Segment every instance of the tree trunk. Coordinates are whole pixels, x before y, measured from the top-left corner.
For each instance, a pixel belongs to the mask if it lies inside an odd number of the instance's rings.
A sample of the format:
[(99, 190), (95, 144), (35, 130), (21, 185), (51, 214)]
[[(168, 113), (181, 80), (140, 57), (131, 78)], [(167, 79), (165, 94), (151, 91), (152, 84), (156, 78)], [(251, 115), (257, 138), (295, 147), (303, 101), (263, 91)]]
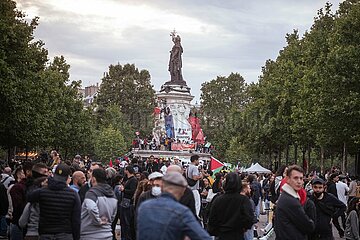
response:
[(269, 151), (269, 166), (268, 166), (272, 172), (273, 169), (272, 158), (272, 153), (273, 152)]
[(321, 153), (320, 164), (321, 174), (324, 174), (324, 153), (325, 151), (323, 146), (322, 145), (320, 149)]
[(347, 167), (347, 153), (346, 144), (344, 141), (343, 146), (343, 154), (342, 165), (341, 169), (343, 173), (346, 173)]
[[(302, 150), (302, 167), (305, 168), (306, 157), (305, 158), (306, 154), (306, 150), (305, 146)], [(307, 169), (303, 169), (305, 170)]]
[(7, 165), (9, 163), (10, 159), (11, 151), (11, 147), (8, 147), (7, 160)]
[(282, 153), (280, 148), (279, 147), (278, 161), (278, 167), (282, 166), (281, 165)]
[(331, 167), (335, 166), (334, 165), (334, 157), (332, 153), (330, 155), (331, 162), (329, 163), (331, 163)]
[(307, 174), (310, 170), (311, 162), (311, 148), (309, 144), (308, 149), (308, 153), (307, 168)]
[(298, 152), (298, 145), (296, 144), (294, 144), (294, 164), (297, 164)]
[(285, 156), (286, 154), (285, 159), (285, 164), (287, 167), (289, 160), (289, 144), (287, 144), (286, 149)]

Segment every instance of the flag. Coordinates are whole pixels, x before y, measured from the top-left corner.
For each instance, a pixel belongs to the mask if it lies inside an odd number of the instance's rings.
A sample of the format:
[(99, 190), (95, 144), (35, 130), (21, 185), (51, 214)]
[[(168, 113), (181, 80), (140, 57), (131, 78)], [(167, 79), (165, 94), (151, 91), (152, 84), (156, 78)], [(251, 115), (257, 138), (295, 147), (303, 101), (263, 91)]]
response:
[(113, 167), (113, 164), (111, 158), (109, 162), (109, 167)]
[(224, 165), (224, 164), (215, 158), (213, 157), (211, 157), (210, 166), (210, 170), (213, 171), (213, 176), (216, 172), (217, 173), (221, 170)]
[(204, 142), (204, 136), (200, 123), (200, 119), (196, 116), (189, 115), (188, 121), (192, 129), (192, 140), (197, 143), (203, 144)]
[(196, 142), (200, 144), (204, 144), (205, 140), (204, 142), (204, 137), (202, 129), (200, 129), (197, 135), (195, 142)]
[(159, 107), (155, 107), (154, 110), (154, 115), (159, 115), (161, 112), (161, 108)]

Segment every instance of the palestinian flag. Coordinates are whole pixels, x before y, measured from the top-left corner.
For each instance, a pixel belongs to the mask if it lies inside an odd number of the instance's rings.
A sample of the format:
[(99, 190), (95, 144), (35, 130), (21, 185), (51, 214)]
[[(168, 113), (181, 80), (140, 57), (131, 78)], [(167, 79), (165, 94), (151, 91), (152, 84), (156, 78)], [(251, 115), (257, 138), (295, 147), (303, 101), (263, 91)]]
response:
[(211, 157), (210, 166), (210, 170), (213, 171), (213, 175), (219, 172), (220, 172), (220, 171), (224, 165), (224, 164), (215, 158), (213, 157)]

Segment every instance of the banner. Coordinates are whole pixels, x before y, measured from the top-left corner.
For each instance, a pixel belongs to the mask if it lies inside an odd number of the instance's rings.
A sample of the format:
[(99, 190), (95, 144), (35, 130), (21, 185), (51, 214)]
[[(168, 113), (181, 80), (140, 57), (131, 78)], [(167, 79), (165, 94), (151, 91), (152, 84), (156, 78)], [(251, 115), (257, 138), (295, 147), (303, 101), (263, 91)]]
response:
[(196, 116), (194, 116), (190, 115), (188, 119), (189, 124), (190, 123), (192, 130), (192, 140), (198, 143), (203, 144), (204, 142), (204, 136), (201, 127), (200, 123), (200, 119)]
[(166, 134), (168, 138), (173, 138), (175, 137), (174, 132), (173, 116), (172, 115), (169, 115), (165, 116), (165, 126)]
[(195, 143), (193, 144), (176, 143), (175, 143), (172, 143), (171, 146), (171, 150), (174, 151), (190, 150), (194, 150), (196, 149), (196, 145)]

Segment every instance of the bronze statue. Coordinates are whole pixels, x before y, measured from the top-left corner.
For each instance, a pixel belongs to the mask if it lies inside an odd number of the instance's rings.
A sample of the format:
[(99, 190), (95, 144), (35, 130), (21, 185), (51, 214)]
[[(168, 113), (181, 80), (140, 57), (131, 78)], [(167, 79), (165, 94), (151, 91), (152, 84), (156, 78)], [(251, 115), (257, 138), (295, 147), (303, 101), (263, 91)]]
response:
[(182, 57), (183, 49), (181, 45), (181, 39), (179, 35), (176, 35), (176, 31), (174, 30), (170, 35), (174, 44), (171, 51), (170, 50), (169, 71), (171, 76), (171, 80), (170, 82), (179, 84), (183, 85), (186, 82), (183, 80), (182, 73)]

